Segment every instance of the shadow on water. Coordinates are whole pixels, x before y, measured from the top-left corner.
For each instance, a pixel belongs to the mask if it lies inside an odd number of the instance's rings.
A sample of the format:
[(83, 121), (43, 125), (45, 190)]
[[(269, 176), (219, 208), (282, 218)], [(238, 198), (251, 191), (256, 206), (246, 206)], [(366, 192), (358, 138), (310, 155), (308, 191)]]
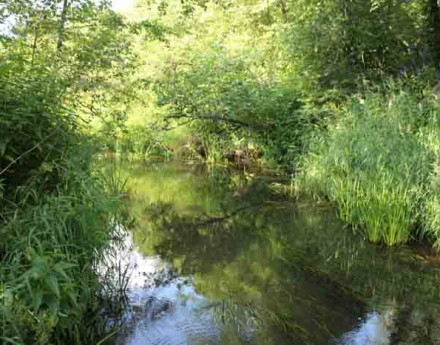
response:
[(131, 207), (137, 221), (136, 230), (130, 238), (133, 250), (122, 254), (127, 265), (131, 265), (130, 302), (125, 317), (129, 326), (124, 334), (118, 335), (117, 344), (131, 345), (150, 344), (316, 344), (377, 345), (394, 344), (440, 344), (439, 293), (440, 269), (435, 260), (429, 262), (419, 253), (409, 248), (390, 250), (369, 244), (342, 227), (330, 208), (299, 201), (295, 203), (272, 191), (273, 178), (218, 167), (172, 163), (161, 163), (147, 166), (137, 165), (128, 167)]

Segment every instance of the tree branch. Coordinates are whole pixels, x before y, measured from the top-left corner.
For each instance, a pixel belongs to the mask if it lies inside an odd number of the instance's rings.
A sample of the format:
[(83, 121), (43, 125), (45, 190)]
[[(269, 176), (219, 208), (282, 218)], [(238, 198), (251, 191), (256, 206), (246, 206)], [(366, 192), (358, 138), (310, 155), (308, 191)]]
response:
[(203, 120), (210, 120), (222, 122), (226, 122), (237, 126), (239, 127), (243, 127), (255, 130), (263, 130), (267, 129), (267, 126), (264, 126), (255, 124), (251, 124), (243, 121), (217, 115), (213, 114), (209, 115), (171, 115), (165, 116), (165, 119), (180, 119)]

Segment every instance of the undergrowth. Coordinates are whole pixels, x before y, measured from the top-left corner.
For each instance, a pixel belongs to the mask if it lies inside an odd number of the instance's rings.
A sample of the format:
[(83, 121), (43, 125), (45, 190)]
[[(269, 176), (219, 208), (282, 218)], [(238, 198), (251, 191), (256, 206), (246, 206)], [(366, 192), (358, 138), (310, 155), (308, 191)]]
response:
[(103, 301), (106, 297), (101, 293), (105, 288), (106, 282), (99, 279), (98, 267), (113, 248), (112, 244), (122, 241), (120, 226), (126, 220), (123, 204), (120, 199), (124, 185), (117, 176), (106, 178), (78, 168), (78, 163), (72, 158), (64, 164), (51, 167), (56, 170), (59, 181), (53, 193), (43, 194), (31, 183), (21, 188), (19, 201), (16, 205), (3, 199), (0, 230), (0, 259), (2, 263), (0, 270), (0, 342), (4, 344), (97, 344), (110, 330), (102, 314)]

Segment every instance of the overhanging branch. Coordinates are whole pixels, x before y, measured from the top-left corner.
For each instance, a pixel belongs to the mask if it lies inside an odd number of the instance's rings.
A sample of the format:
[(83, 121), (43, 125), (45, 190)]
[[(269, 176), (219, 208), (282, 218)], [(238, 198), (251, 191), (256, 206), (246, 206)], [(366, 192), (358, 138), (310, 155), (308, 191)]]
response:
[(268, 128), (262, 125), (252, 124), (239, 120), (221, 116), (213, 114), (209, 115), (169, 115), (164, 117), (165, 120), (170, 119), (178, 119), (201, 120), (209, 120), (229, 123), (239, 127), (251, 129), (256, 130), (264, 130)]

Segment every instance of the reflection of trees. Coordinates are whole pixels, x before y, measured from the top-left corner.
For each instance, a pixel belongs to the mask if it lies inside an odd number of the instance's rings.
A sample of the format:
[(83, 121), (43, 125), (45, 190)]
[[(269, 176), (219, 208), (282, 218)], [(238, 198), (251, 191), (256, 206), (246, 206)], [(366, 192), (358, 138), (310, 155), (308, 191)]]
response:
[[(409, 329), (409, 336), (417, 340), (416, 334), (436, 334), (437, 326), (429, 322), (436, 314), (424, 310), (426, 305), (435, 305), (440, 300), (438, 285), (440, 271), (422, 266), (413, 257), (409, 249), (387, 250), (367, 244), (361, 239), (342, 229), (332, 212), (315, 210), (314, 206), (282, 202), (282, 198), (270, 194), (266, 182), (225, 169), (195, 166), (176, 172), (176, 167), (161, 168), (154, 174), (154, 180), (176, 181), (176, 173), (181, 181), (160, 191), (156, 199), (150, 196), (143, 201), (142, 196), (133, 202), (139, 216), (140, 229), (135, 235), (138, 245), (147, 254), (157, 254), (174, 265), (180, 275), (193, 275), (197, 291), (213, 300), (213, 309), (220, 322), (224, 323), (224, 344), (242, 343), (247, 336), (246, 330), (251, 330), (258, 344), (320, 344), (353, 328), (367, 302), (377, 305), (387, 305), (391, 301), (398, 304), (412, 304), (410, 316), (405, 316), (407, 308), (397, 308), (395, 319), (397, 329)], [(167, 193), (173, 193), (186, 202), (186, 209), (167, 201)], [(141, 185), (153, 176), (139, 173), (137, 184)], [(147, 181), (146, 195), (155, 186)], [(204, 200), (209, 197), (207, 205)]]
[[(435, 286), (435, 276), (425, 275), (414, 267), (414, 263), (403, 260), (400, 253), (383, 252), (375, 246), (365, 245), (362, 240), (338, 228), (339, 224), (330, 213), (306, 211), (295, 207), (289, 203), (267, 203), (253, 206), (249, 201), (248, 205), (216, 216), (202, 215), (196, 216), (178, 214), (171, 204), (157, 203), (144, 208), (152, 235), (154, 251), (163, 258), (179, 265), (180, 273), (186, 275), (194, 275), (198, 292), (217, 302), (214, 309), (220, 321), (225, 323), (225, 336), (232, 337), (247, 329), (255, 329), (260, 344), (283, 343), (314, 344), (323, 342), (330, 337), (337, 336), (354, 327), (353, 322), (362, 312), (364, 305), (361, 299), (376, 298), (380, 303), (412, 296), (427, 298), (438, 292)], [(404, 308), (396, 317), (397, 324), (402, 324), (404, 313)], [(416, 278), (415, 284), (406, 279)], [(436, 291), (425, 295), (430, 288)]]
[[(145, 208), (146, 219), (153, 234), (148, 240), (153, 239), (154, 251), (164, 259), (171, 261), (175, 259), (182, 259), (181, 274), (189, 274), (208, 271), (214, 263), (227, 262), (233, 259), (248, 243), (243, 239), (249, 236), (249, 227), (242, 227), (245, 231), (236, 231), (239, 223), (234, 215), (210, 216), (205, 215), (196, 217), (178, 214), (170, 204), (156, 203)], [(256, 223), (256, 218), (246, 217), (245, 214), (256, 207), (250, 207), (242, 211), (241, 223), (249, 224), (249, 219)]]
[[(156, 203), (145, 208), (151, 231), (154, 235), (154, 251), (164, 259), (178, 263), (182, 274), (187, 275), (194, 275), (198, 292), (221, 304), (215, 310), (221, 321), (229, 326), (224, 329), (236, 329), (236, 333), (245, 326), (258, 329), (257, 334), (262, 344), (269, 344), (275, 339), (283, 342), (303, 344), (315, 344), (330, 338), (334, 333), (338, 334), (353, 326), (352, 322), (359, 316), (363, 306), (354, 296), (342, 290), (338, 283), (334, 282), (325, 275), (311, 269), (313, 257), (320, 254), (313, 248), (306, 248), (307, 242), (299, 239), (295, 261), (285, 259), (284, 255), (290, 252), (287, 245), (290, 238), (282, 232), (286, 225), (294, 221), (298, 227), (307, 224), (296, 219), (298, 214), (292, 216), (291, 204), (273, 203), (245, 206), (218, 216), (196, 216), (178, 214), (170, 204)], [(310, 262), (304, 264), (299, 258), (305, 261), (306, 254)], [(311, 331), (321, 327), (320, 333)]]
[(426, 310), (422, 313), (410, 306), (397, 306), (391, 304), (382, 308), (380, 312), (376, 312), (369, 313), (359, 326), (352, 331), (343, 336), (342, 344), (353, 345), (376, 344), (399, 345), (431, 345), (438, 344), (440, 326), (438, 320), (439, 315), (432, 310)]

